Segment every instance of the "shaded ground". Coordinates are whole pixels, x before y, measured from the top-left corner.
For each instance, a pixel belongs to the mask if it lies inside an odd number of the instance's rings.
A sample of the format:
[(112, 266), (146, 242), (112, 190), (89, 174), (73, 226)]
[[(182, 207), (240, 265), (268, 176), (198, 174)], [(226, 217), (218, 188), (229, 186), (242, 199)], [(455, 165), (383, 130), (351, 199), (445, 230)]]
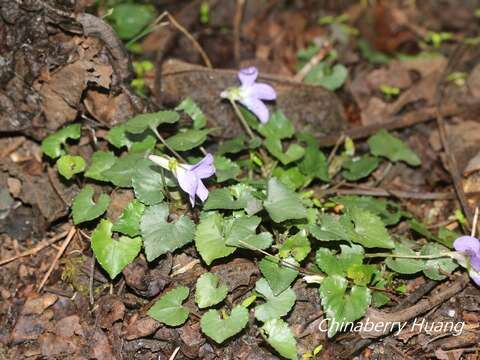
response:
[[(175, 283), (192, 287), (205, 269), (193, 245), (149, 264), (141, 256), (112, 283), (98, 265), (93, 264), (88, 231), (77, 232), (61, 257), (55, 261), (63, 240), (41, 247), (56, 234), (69, 232), (68, 206), (82, 184), (62, 181), (38, 148), (41, 138), (75, 120), (82, 120), (85, 130), (78, 145), (73, 145), (71, 150), (86, 157), (108, 146), (104, 140), (107, 129), (140, 112), (177, 104), (185, 95), (193, 96), (220, 132), (214, 136), (217, 141), (241, 130), (229, 108), (214, 96), (230, 84), (233, 72), (221, 71), (254, 64), (279, 91), (279, 103), (299, 130), (310, 130), (329, 151), (344, 131), (354, 139), (358, 148), (366, 147), (362, 139), (381, 128), (398, 129), (398, 133), (422, 158), (422, 167), (414, 169), (400, 163), (378, 168), (369, 180), (359, 183), (337, 183), (315, 189), (320, 196), (341, 194), (394, 195), (405, 209), (424, 222), (433, 233), (440, 227), (463, 232), (455, 212), (460, 207), (450, 173), (460, 176), (469, 208), (472, 213), (479, 196), (479, 152), (480, 66), (476, 42), (480, 26), (474, 12), (480, 4), (475, 1), (416, 2), (378, 2), (366, 7), (357, 2), (275, 1), (246, 1), (243, 8), (231, 2), (210, 1), (210, 18), (207, 26), (199, 23), (198, 12), (201, 1), (158, 1), (158, 12), (168, 10), (197, 38), (215, 69), (206, 68), (191, 41), (172, 27), (163, 27), (144, 38), (142, 58), (150, 59), (156, 66), (145, 74), (144, 98), (131, 89), (130, 81), (135, 77), (122, 44), (101, 20), (84, 14), (88, 1), (69, 2), (63, 9), (53, 2), (0, 1), (1, 28), (0, 109), (0, 354), (0, 359), (167, 359), (177, 350), (175, 359), (278, 359), (253, 326), (219, 347), (202, 334), (195, 313), (182, 327), (168, 328), (145, 314), (158, 295)], [(298, 280), (294, 286), (298, 301), (287, 319), (297, 338), (301, 354), (322, 345), (318, 358), (353, 358), (353, 354), (366, 359), (426, 358), (451, 359), (477, 359), (480, 290), (470, 283), (452, 297), (421, 314), (428, 321), (465, 321), (465, 328), (461, 335), (416, 331), (366, 341), (346, 333), (330, 339), (316, 329), (323, 316), (317, 288)], [(317, 86), (298, 83), (298, 52), (314, 43), (332, 41), (339, 57), (335, 61), (348, 67), (348, 77), (342, 88), (334, 93)], [(213, 266), (210, 271), (219, 275), (229, 288), (228, 304), (242, 299), (253, 288), (259, 273), (253, 253), (245, 251), (234, 261)], [(404, 277), (405, 293), (391, 291), (387, 312), (397, 307), (407, 308), (422, 298), (444, 291), (459, 281), (458, 274), (438, 285), (418, 276)], [(108, 218), (115, 220), (133, 196), (132, 191), (99, 185), (112, 192)], [(453, 33), (452, 37), (440, 43), (437, 48), (425, 41), (429, 31)], [(323, 16), (349, 14), (348, 22), (320, 25), (317, 20)], [(439, 113), (445, 118), (448, 149), (444, 148), (436, 119)], [(392, 230), (397, 235), (411, 234), (408, 225), (403, 221)], [(37, 289), (53, 261), (58, 262), (40, 293)], [(385, 85), (399, 89), (400, 94), (389, 97), (381, 88)], [(362, 51), (358, 46), (358, 38), (366, 39), (373, 49)], [(422, 50), (437, 50), (439, 57), (417, 56)], [(346, 25), (358, 29), (358, 37), (348, 37)], [(33, 254), (3, 263), (33, 247)], [(107, 9), (87, 7), (101, 16)], [(426, 235), (414, 235), (420, 243)], [(385, 58), (379, 62), (380, 51)]]

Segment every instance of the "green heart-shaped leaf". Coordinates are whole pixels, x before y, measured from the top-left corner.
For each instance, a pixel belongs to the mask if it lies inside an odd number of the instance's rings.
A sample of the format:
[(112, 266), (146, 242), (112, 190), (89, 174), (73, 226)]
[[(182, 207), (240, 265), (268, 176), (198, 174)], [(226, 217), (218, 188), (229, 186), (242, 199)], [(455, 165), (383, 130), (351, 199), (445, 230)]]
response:
[(272, 319), (276, 319), (286, 315), (291, 309), (295, 303), (296, 299), (295, 292), (289, 287), (278, 295), (274, 294), (267, 281), (263, 277), (256, 282), (255, 291), (261, 295), (266, 301), (265, 303), (255, 307), (255, 317), (260, 321), (265, 322)]
[(221, 319), (220, 314), (217, 310), (210, 310), (201, 317), (200, 323), (202, 332), (219, 344), (226, 340), (228, 338), (240, 332), (246, 325), (248, 321), (248, 310), (242, 306), (235, 306), (231, 312), (230, 316), (226, 319)]
[(152, 261), (158, 257), (168, 252), (172, 252), (182, 247), (193, 240), (195, 228), (195, 225), (191, 219), (183, 215), (173, 222), (167, 222), (169, 214), (169, 209), (167, 204), (159, 204), (147, 208), (144, 213), (141, 220), (141, 233), (144, 240), (145, 253), (148, 261)]
[(154, 113), (148, 113), (140, 114), (132, 118), (125, 123), (125, 130), (130, 133), (136, 134), (140, 134), (149, 129), (156, 129), (159, 125), (164, 123), (171, 124), (177, 122), (179, 118), (179, 114), (174, 111), (161, 111)]
[(110, 197), (106, 194), (101, 194), (96, 203), (95, 204), (93, 200), (94, 190), (92, 186), (86, 185), (76, 196), (73, 200), (72, 207), (72, 213), (74, 224), (80, 224), (80, 223), (92, 220), (100, 216), (105, 212), (109, 205), (110, 201)]
[(293, 360), (297, 360), (298, 358), (297, 354), (296, 341), (292, 331), (286, 322), (280, 319), (273, 319), (268, 321), (262, 326), (261, 331), (262, 335), (271, 346), (282, 356), (288, 359)]
[(405, 161), (408, 165), (417, 166), (421, 164), (421, 160), (411, 149), (408, 145), (398, 138), (392, 135), (384, 129), (383, 129), (368, 139), (368, 143), (371, 153), (376, 156), (382, 156), (387, 158), (393, 162), (400, 161)]
[(228, 288), (225, 284), (219, 285), (219, 276), (211, 273), (205, 273), (198, 278), (196, 285), (195, 300), (199, 307), (200, 308), (204, 308), (209, 307), (215, 305), (219, 303), (225, 298), (228, 293)]
[(226, 245), (226, 240), (224, 234), (224, 230), (225, 222), (221, 214), (217, 212), (210, 212), (201, 214), (200, 222), (197, 227), (195, 235), (195, 244), (197, 249), (205, 263), (209, 265), (216, 259), (228, 256), (233, 253), (236, 249), (235, 247)]
[(58, 157), (64, 154), (66, 152), (62, 149), (62, 145), (69, 139), (79, 139), (81, 134), (81, 128), (80, 124), (72, 124), (46, 137), (42, 142), (41, 148), (43, 152), (48, 156), (53, 159)]
[(127, 205), (124, 209), (121, 215), (116, 222), (113, 227), (113, 231), (119, 232), (127, 235), (131, 237), (136, 236), (140, 234), (140, 220), (146, 206), (137, 200), (135, 199)]
[(91, 246), (96, 258), (99, 263), (107, 272), (112, 280), (129, 264), (136, 258), (141, 249), (142, 241), (140, 237), (132, 238), (123, 236), (116, 240), (112, 239), (112, 223), (107, 220), (103, 219), (97, 226), (92, 234), (91, 241)]
[[(291, 285), (298, 275), (298, 270), (295, 269), (286, 265), (279, 265), (276, 260), (276, 259), (264, 257), (259, 263), (259, 267), (263, 276), (266, 278), (275, 296), (279, 295), (281, 293)], [(293, 258), (288, 258), (283, 261), (294, 266), (298, 266), (298, 265)]]
[(110, 168), (115, 162), (115, 157), (113, 152), (109, 152), (97, 151), (92, 155), (91, 160), (91, 164), (85, 173), (85, 177), (86, 177), (101, 181), (109, 181), (102, 173)]
[(68, 180), (72, 178), (75, 174), (80, 173), (84, 171), (86, 166), (85, 160), (80, 156), (67, 155), (63, 155), (56, 161), (57, 168), (60, 174)]
[(149, 309), (148, 314), (150, 316), (156, 320), (170, 326), (178, 326), (184, 323), (187, 319), (190, 311), (185, 307), (180, 304), (188, 297), (189, 289), (184, 286), (180, 286), (173, 289), (166, 293)]
[(307, 214), (305, 207), (302, 204), (298, 194), (289, 189), (276, 178), (272, 178), (268, 181), (267, 188), (267, 198), (264, 202), (264, 205), (272, 219), (277, 223), (292, 219), (301, 219), (306, 218)]
[(320, 296), (322, 300), (322, 305), (328, 319), (331, 319), (335, 321), (329, 321), (328, 336), (331, 337), (339, 330), (339, 324), (343, 324), (357, 320), (365, 314), (371, 301), (371, 294), (369, 289), (365, 286), (353, 286), (347, 294), (347, 288), (348, 282), (345, 278), (338, 275), (332, 275), (325, 278), (322, 282), (320, 288)]

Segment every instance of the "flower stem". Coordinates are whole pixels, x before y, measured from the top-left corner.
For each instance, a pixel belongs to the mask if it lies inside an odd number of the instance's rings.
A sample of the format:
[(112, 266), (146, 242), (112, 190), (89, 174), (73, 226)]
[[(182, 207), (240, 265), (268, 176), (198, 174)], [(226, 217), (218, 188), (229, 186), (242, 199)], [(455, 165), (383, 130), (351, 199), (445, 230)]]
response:
[(230, 102), (233, 107), (236, 114), (239, 118), (241, 122), (247, 133), (251, 139), (255, 138), (255, 136), (252, 131), (246, 120), (235, 102), (231, 99), (229, 99)]
[(444, 253), (437, 254), (421, 255), (407, 255), (399, 254), (383, 253), (379, 253), (365, 254), (366, 259), (367, 258), (382, 257), (397, 258), (416, 259), (434, 259), (444, 257), (449, 257), (452, 252), (448, 252)]
[(279, 256), (271, 254), (263, 250), (252, 245), (241, 240), (239, 240), (239, 244), (240, 243), (247, 248), (251, 250), (257, 251), (267, 256), (276, 260), (282, 265), (286, 267), (291, 269), (296, 270), (305, 275), (324, 275), (321, 273), (316, 273), (303, 268), (294, 264), (292, 264), (280, 258)]
[(187, 163), (185, 159), (172, 148), (167, 144), (165, 140), (159, 133), (156, 128), (151, 127), (151, 129), (163, 145), (179, 160), (184, 163)]

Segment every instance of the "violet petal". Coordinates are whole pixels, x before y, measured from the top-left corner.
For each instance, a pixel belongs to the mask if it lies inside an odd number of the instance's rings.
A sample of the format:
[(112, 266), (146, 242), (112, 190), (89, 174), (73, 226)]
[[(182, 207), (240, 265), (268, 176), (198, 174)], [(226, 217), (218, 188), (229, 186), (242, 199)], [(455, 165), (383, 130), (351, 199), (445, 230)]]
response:
[(190, 201), (193, 208), (195, 205), (195, 195), (197, 191), (199, 181), (200, 181), (194, 172), (190, 171), (182, 171), (178, 173), (177, 178), (179, 184), (183, 191), (185, 191), (189, 196)]
[(253, 85), (248, 88), (248, 96), (251, 97), (255, 97), (259, 99), (266, 100), (275, 100), (276, 98), (276, 93), (274, 89), (270, 85), (263, 83), (254, 83)]
[(241, 103), (257, 116), (261, 123), (265, 123), (268, 122), (269, 116), (269, 111), (265, 104), (260, 100), (256, 98), (250, 97), (240, 100), (240, 104)]
[(209, 192), (207, 188), (205, 186), (201, 180), (200, 182), (199, 180), (197, 189), (196, 194), (200, 199), (203, 202), (208, 198)]
[(244, 68), (239, 71), (238, 76), (239, 79), (242, 85), (246, 87), (250, 86), (254, 83), (258, 76), (258, 72), (257, 68), (253, 67), (247, 67), (249, 68)]
[(456, 251), (459, 251), (464, 252), (471, 256), (480, 256), (480, 242), (477, 238), (470, 236), (461, 236), (454, 241), (453, 245)]
[(214, 160), (213, 156), (211, 154), (207, 154), (203, 159), (192, 167), (191, 166), (191, 171), (193, 171), (199, 179), (202, 179), (207, 178), (211, 176), (215, 173), (215, 168), (213, 164)]

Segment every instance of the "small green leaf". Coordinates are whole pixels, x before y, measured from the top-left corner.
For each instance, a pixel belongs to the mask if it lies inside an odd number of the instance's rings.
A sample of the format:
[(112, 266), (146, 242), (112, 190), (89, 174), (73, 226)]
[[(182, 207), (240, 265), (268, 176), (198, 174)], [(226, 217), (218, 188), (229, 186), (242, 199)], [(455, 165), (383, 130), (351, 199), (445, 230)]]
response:
[[(149, 160), (145, 160), (145, 166), (140, 166), (133, 175), (132, 184), (137, 199), (147, 205), (154, 205), (163, 201), (164, 197), (163, 191), (164, 189), (162, 174), (161, 173), (162, 169)], [(166, 182), (166, 174), (164, 174), (165, 180)]]
[(268, 181), (267, 190), (267, 198), (264, 202), (265, 207), (273, 221), (278, 223), (286, 220), (306, 218), (307, 214), (305, 207), (302, 204), (298, 195), (289, 189), (278, 180), (276, 178), (272, 178)]
[(100, 216), (105, 212), (109, 205), (110, 201), (110, 197), (106, 194), (102, 193), (98, 199), (97, 203), (94, 203), (92, 198), (94, 194), (94, 190), (92, 186), (87, 185), (77, 194), (73, 200), (72, 207), (72, 211), (73, 221), (75, 225), (88, 221), (95, 219)]
[(390, 298), (384, 293), (380, 291), (374, 291), (372, 294), (372, 303), (374, 307), (379, 308), (389, 303), (390, 302)]
[(292, 137), (295, 132), (295, 128), (291, 122), (284, 114), (281, 110), (277, 110), (271, 114), (268, 122), (264, 124), (260, 124), (258, 127), (258, 131), (266, 138), (275, 138), (280, 140)]
[(91, 246), (96, 258), (99, 263), (107, 272), (112, 280), (129, 264), (134, 260), (140, 251), (142, 242), (140, 237), (132, 238), (123, 236), (118, 239), (118, 241), (112, 239), (112, 224), (109, 220), (102, 219), (93, 232), (91, 239)]
[(187, 97), (174, 109), (177, 111), (183, 111), (191, 117), (193, 121), (193, 125), (194, 129), (200, 129), (204, 127), (207, 123), (207, 119), (206, 117), (200, 108), (191, 97)]
[(287, 165), (300, 159), (304, 155), (305, 151), (303, 147), (298, 144), (294, 143), (289, 146), (286, 152), (284, 152), (281, 140), (278, 138), (272, 137), (268, 137), (264, 142), (265, 146), (270, 153), (280, 161), (283, 165)]
[(226, 153), (230, 153), (235, 154), (245, 149), (246, 148), (245, 141), (245, 136), (246, 135), (242, 134), (238, 136), (231, 139), (226, 140), (220, 144), (216, 153), (219, 155), (222, 155)]
[(366, 286), (353, 286), (347, 294), (347, 287), (348, 283), (346, 279), (338, 275), (332, 275), (325, 278), (322, 282), (320, 288), (320, 296), (322, 300), (322, 305), (328, 319), (334, 320), (329, 322), (328, 336), (331, 337), (339, 330), (337, 324), (344, 324), (348, 322), (352, 322), (362, 317), (366, 312), (371, 301), (371, 292)]
[(291, 285), (298, 275), (298, 271), (293, 267), (298, 265), (293, 258), (289, 258), (282, 260), (285, 262), (292, 265), (292, 267), (287, 265), (279, 264), (276, 259), (264, 257), (258, 264), (261, 272), (268, 282), (275, 296), (279, 295)]
[(408, 145), (398, 138), (393, 136), (384, 129), (383, 129), (368, 139), (368, 144), (373, 155), (385, 157), (394, 162), (399, 161), (404, 161), (410, 165), (417, 166), (421, 164), (421, 160), (411, 149)]
[(114, 146), (119, 149), (125, 146), (132, 152), (139, 152), (152, 151), (155, 146), (156, 142), (156, 138), (154, 137), (152, 132), (148, 130), (140, 134), (127, 133), (125, 123), (117, 126), (110, 129), (106, 137), (107, 140)]
[(76, 174), (80, 173), (84, 171), (86, 166), (85, 160), (81, 156), (63, 155), (56, 161), (57, 168), (60, 174), (68, 180), (72, 178)]
[(207, 138), (207, 136), (211, 130), (207, 129), (203, 130), (189, 129), (190, 130), (181, 131), (174, 135), (170, 137), (166, 140), (167, 144), (172, 148), (177, 151), (187, 151), (197, 147), (201, 145)]
[(215, 173), (218, 183), (223, 182), (231, 179), (235, 179), (239, 175), (241, 171), (239, 165), (227, 158), (223, 156), (217, 156), (217, 154), (214, 158)]
[(87, 170), (84, 175), (89, 178), (101, 181), (109, 181), (102, 173), (110, 168), (115, 162), (115, 157), (113, 152), (96, 151), (91, 158), (91, 162), (90, 166)]
[[(425, 265), (425, 261), (420, 259), (408, 258), (400, 258), (390, 257), (385, 260), (385, 264), (391, 269), (401, 274), (413, 274), (423, 270)], [(402, 242), (397, 242), (393, 254), (403, 255), (410, 256), (414, 256), (417, 254)]]
[(350, 246), (340, 244), (341, 254), (335, 255), (334, 251), (327, 248), (318, 248), (316, 255), (316, 264), (321, 270), (329, 275), (345, 275), (350, 267), (354, 265), (362, 264), (364, 256), (364, 251), (362, 246), (353, 244)]
[(253, 196), (254, 189), (247, 185), (241, 183), (239, 184), (233, 185), (227, 188), (216, 189), (211, 192), (204, 206), (204, 210), (213, 210), (217, 209), (236, 210), (245, 209), (245, 212), (249, 215), (253, 215), (262, 209), (262, 203), (260, 200)]
[(184, 323), (187, 319), (189, 315), (189, 311), (187, 307), (182, 306), (183, 301), (189, 296), (189, 289), (184, 286), (179, 286), (169, 291), (160, 298), (148, 311), (148, 315), (156, 320), (169, 326), (178, 326)]
[(306, 235), (305, 231), (301, 231), (295, 235), (290, 237), (283, 243), (279, 249), (279, 256), (283, 258), (290, 256), (293, 256), (295, 260), (299, 262), (305, 259), (310, 252), (311, 248), (310, 243)]
[(125, 130), (130, 133), (136, 134), (140, 134), (144, 133), (147, 129), (155, 129), (161, 124), (172, 124), (177, 122), (179, 118), (179, 114), (174, 111), (161, 111), (153, 113), (148, 113), (140, 114), (132, 118), (125, 123)]
[(347, 269), (347, 277), (353, 280), (354, 284), (357, 285), (367, 286), (370, 283), (372, 276), (376, 270), (376, 266), (374, 265), (358, 264), (354, 264)]
[(308, 228), (311, 234), (317, 239), (321, 241), (344, 240), (350, 240), (356, 237), (355, 236), (354, 226), (351, 219), (348, 215), (337, 216), (329, 214), (319, 214), (319, 221), (320, 225), (310, 225)]
[(348, 76), (348, 70), (344, 65), (340, 64), (336, 64), (332, 67), (331, 65), (326, 62), (322, 62), (312, 67), (305, 77), (304, 81), (308, 84), (321, 86), (329, 90), (334, 91), (342, 87), (346, 80)]
[(399, 204), (389, 201), (368, 196), (338, 196), (328, 199), (340, 204), (344, 205), (347, 209), (353, 207), (364, 209), (380, 217), (385, 224), (386, 225), (393, 225), (398, 223), (402, 217), (408, 217), (412, 216), (407, 212), (402, 210)]
[(361, 157), (348, 160), (342, 163), (342, 167), (346, 170), (342, 172), (342, 176), (346, 179), (350, 181), (355, 181), (366, 177), (370, 175), (378, 166), (380, 162), (379, 158), (366, 155)]
[(266, 231), (256, 235), (256, 229), (261, 222), (261, 218), (256, 216), (243, 216), (237, 218), (229, 219), (225, 222), (224, 231), (226, 238), (226, 244), (230, 246), (241, 247), (252, 247), (258, 249), (266, 249), (270, 247), (273, 241), (272, 235)]
[(145, 167), (151, 165), (151, 162), (145, 159), (145, 154), (141, 153), (129, 153), (124, 156), (115, 159), (115, 163), (107, 170), (101, 173), (103, 176), (115, 185), (121, 187), (132, 187), (132, 179), (137, 172), (140, 167)]
[(168, 252), (172, 252), (184, 246), (193, 240), (195, 225), (192, 220), (184, 215), (181, 215), (175, 222), (167, 222), (169, 215), (169, 210), (168, 205), (162, 203), (147, 208), (142, 215), (140, 226), (142, 236), (144, 240), (145, 253), (148, 261), (152, 261), (158, 257)]
[(308, 176), (312, 176), (321, 180), (325, 182), (330, 182), (330, 177), (328, 171), (328, 161), (326, 157), (323, 152), (319, 150), (318, 146), (316, 144), (307, 146), (304, 157), (298, 168), (304, 175)]
[(237, 248), (226, 245), (226, 240), (224, 236), (224, 228), (225, 222), (222, 216), (217, 212), (210, 212), (201, 214), (200, 222), (197, 227), (195, 234), (195, 244), (197, 249), (205, 263), (209, 265), (216, 259), (228, 256), (234, 252)]
[(133, 199), (124, 209), (121, 215), (117, 221), (113, 226), (113, 231), (119, 232), (126, 235), (132, 237), (136, 236), (140, 234), (140, 223), (141, 217), (145, 209), (145, 205), (138, 201), (139, 200)]
[(348, 210), (348, 214), (351, 218), (355, 225), (355, 230), (356, 236), (351, 240), (369, 248), (375, 247), (386, 248), (393, 248), (394, 244), (385, 226), (379, 217), (369, 212), (355, 207), (353, 207)]
[(273, 319), (268, 321), (262, 326), (261, 331), (262, 335), (271, 346), (282, 356), (290, 360), (298, 360), (297, 352), (296, 341), (292, 331), (286, 322), (280, 319)]
[(121, 124), (110, 129), (107, 134), (106, 137), (107, 141), (114, 146), (119, 149), (125, 146), (130, 147), (132, 142), (128, 139), (125, 130), (125, 124)]
[[(444, 274), (449, 274), (455, 270), (458, 266), (456, 262), (454, 262), (452, 258), (448, 257), (440, 257), (435, 259), (428, 259), (425, 263), (423, 270), (423, 273), (429, 278), (437, 281), (444, 280), (447, 276)], [(427, 243), (421, 250), (420, 255), (438, 255), (443, 254), (449, 252), (449, 249), (439, 244), (431, 243)]]
[(221, 319), (220, 314), (217, 310), (210, 310), (201, 317), (200, 323), (202, 332), (219, 344), (238, 333), (245, 327), (248, 321), (248, 310), (242, 306), (235, 306), (231, 312), (230, 316), (226, 319)]
[(286, 170), (282, 167), (278, 166), (273, 170), (272, 175), (279, 179), (282, 183), (288, 187), (289, 189), (294, 191), (300, 188), (302, 188), (310, 182), (312, 178), (308, 178), (301, 173), (298, 167), (291, 167)]
[(122, 40), (128, 40), (134, 37), (150, 23), (155, 18), (155, 10), (153, 6), (133, 3), (123, 3), (115, 6), (112, 13), (108, 18), (113, 24), (115, 31)]
[(46, 137), (42, 142), (41, 148), (44, 153), (51, 158), (54, 159), (66, 153), (64, 151), (61, 146), (66, 143), (67, 139), (79, 139), (81, 134), (81, 128), (80, 124), (71, 124), (52, 134)]
[(265, 303), (255, 307), (255, 317), (260, 321), (265, 322), (269, 320), (279, 318), (285, 316), (292, 308), (296, 300), (295, 292), (290, 288), (288, 288), (278, 295), (274, 294), (267, 281), (263, 277), (257, 281), (255, 289), (257, 293), (261, 295), (266, 301)]
[(228, 292), (228, 288), (225, 284), (219, 285), (219, 278), (217, 275), (210, 273), (205, 273), (199, 277), (196, 283), (195, 300), (200, 309), (215, 305), (219, 303), (227, 296)]

